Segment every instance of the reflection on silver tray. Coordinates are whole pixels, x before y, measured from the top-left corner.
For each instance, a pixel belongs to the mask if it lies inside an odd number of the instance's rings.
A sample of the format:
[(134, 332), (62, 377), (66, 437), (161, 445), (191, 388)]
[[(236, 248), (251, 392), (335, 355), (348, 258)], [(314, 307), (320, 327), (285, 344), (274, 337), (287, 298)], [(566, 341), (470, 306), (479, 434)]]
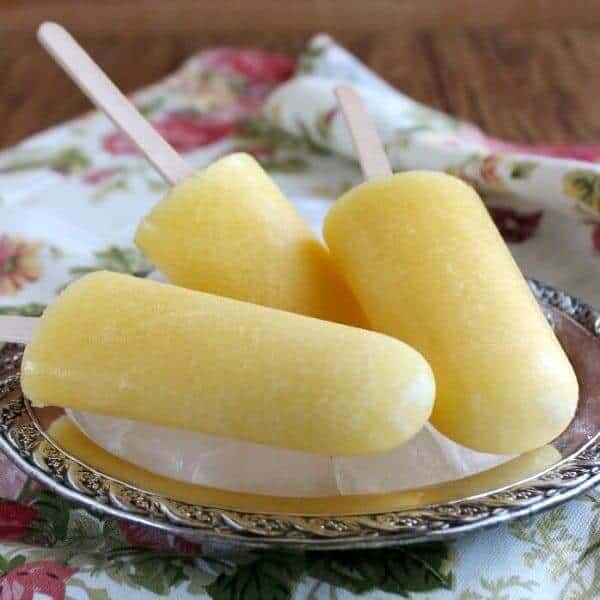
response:
[(18, 386), (22, 347), (6, 345), (0, 352), (0, 448), (26, 472), (55, 491), (95, 510), (176, 533), (194, 541), (210, 540), (229, 548), (265, 548), (316, 549), (371, 547), (418, 542), (448, 537), (538, 512), (556, 505), (591, 487), (600, 479), (600, 313), (565, 293), (538, 282), (530, 281), (531, 288), (547, 313), (578, 374), (581, 392), (577, 415), (567, 430), (548, 447), (515, 462), (508, 468), (503, 466), (467, 479), (406, 492), (320, 499), (279, 499), (262, 496), (243, 495), (197, 487), (196, 501), (185, 501), (178, 490), (171, 493), (149, 489), (117, 479), (98, 466), (94, 467), (71, 455), (47, 435), (48, 424), (61, 413), (51, 410), (33, 411)]

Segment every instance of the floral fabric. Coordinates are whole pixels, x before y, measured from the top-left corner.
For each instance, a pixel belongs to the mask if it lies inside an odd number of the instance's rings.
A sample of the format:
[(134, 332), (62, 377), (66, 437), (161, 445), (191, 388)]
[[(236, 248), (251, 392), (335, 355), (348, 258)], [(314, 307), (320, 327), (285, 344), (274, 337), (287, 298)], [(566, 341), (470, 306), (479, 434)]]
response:
[[(600, 185), (599, 148), (587, 146), (522, 147), (489, 138), (475, 127), (429, 109), (396, 92), (330, 39), (319, 35), (298, 60), (254, 50), (216, 48), (192, 57), (177, 73), (135, 96), (139, 107), (178, 151), (197, 168), (232, 150), (245, 150), (256, 156), (318, 233), (324, 215), (337, 196), (360, 181), (360, 173), (353, 163), (350, 142), (331, 97), (333, 80), (353, 81), (363, 93), (380, 128), (396, 168), (438, 168), (458, 174), (482, 188), (491, 215), (524, 270), (600, 306)], [(0, 600), (28, 600), (38, 597), (107, 599), (164, 596), (175, 598), (305, 599), (388, 598), (403, 596), (438, 599), (593, 598), (600, 596), (600, 496), (592, 493), (544, 515), (461, 538), (454, 543), (440, 543), (387, 550), (299, 555), (272, 554), (230, 557), (219, 556), (215, 549), (107, 517), (94, 515), (31, 482), (0, 454)], [(103, 116), (93, 113), (35, 136), (0, 154), (0, 314), (37, 315), (69, 281), (100, 268), (145, 276), (152, 268), (133, 246), (132, 237), (138, 221), (166, 191), (166, 185), (122, 134)]]

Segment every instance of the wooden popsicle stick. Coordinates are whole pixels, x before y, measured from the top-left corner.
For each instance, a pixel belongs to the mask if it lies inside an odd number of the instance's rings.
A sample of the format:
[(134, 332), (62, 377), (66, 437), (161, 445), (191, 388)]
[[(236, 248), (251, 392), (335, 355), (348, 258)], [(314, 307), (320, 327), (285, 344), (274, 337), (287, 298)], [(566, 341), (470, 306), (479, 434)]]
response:
[(27, 344), (30, 340), (39, 322), (39, 318), (32, 317), (12, 316), (0, 316), (0, 343), (10, 343)]
[(173, 185), (190, 176), (194, 171), (141, 114), (67, 31), (60, 25), (50, 22), (45, 22), (38, 29), (38, 40), (62, 68), (97, 107), (101, 110), (123, 131), (169, 183)]
[(370, 180), (381, 177), (389, 176), (393, 173), (384, 148), (373, 121), (367, 112), (362, 100), (356, 91), (349, 85), (340, 85), (335, 88), (335, 93), (352, 137), (355, 150), (365, 179)]

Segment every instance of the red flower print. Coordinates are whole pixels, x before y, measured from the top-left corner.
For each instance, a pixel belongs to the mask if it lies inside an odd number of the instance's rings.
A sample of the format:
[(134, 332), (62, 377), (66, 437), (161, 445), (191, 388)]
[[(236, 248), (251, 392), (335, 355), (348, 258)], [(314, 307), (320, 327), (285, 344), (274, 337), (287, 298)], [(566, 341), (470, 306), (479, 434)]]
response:
[(543, 211), (538, 211), (527, 213), (520, 213), (510, 208), (504, 207), (488, 207), (488, 210), (495, 224), (499, 230), (503, 238), (509, 243), (521, 243), (526, 241), (535, 235), (543, 217)]
[[(214, 115), (194, 115), (169, 115), (153, 123), (158, 132), (179, 152), (186, 153), (220, 140), (234, 133), (237, 129), (238, 125), (234, 119), (224, 119)], [(119, 131), (107, 135), (103, 141), (103, 146), (106, 151), (114, 155), (137, 154), (138, 150), (125, 134)]]
[(269, 53), (258, 50), (243, 50), (231, 48), (218, 48), (213, 50), (202, 53), (201, 58), (204, 65), (214, 70), (242, 76), (248, 83), (274, 85), (287, 80), (293, 73), (296, 63), (289, 57), (281, 54)]
[(162, 532), (145, 526), (123, 521), (119, 521), (119, 527), (123, 533), (128, 543), (138, 546), (155, 549), (165, 549), (170, 547), (168, 540), (168, 534)]
[(502, 186), (502, 180), (497, 171), (499, 156), (489, 155), (483, 161), (480, 170), (481, 177), (485, 183), (491, 186), (500, 187)]
[(175, 536), (172, 541), (172, 547), (179, 553), (187, 555), (191, 555), (200, 556), (202, 553), (202, 546), (199, 544), (185, 539), (180, 537)]
[(0, 600), (33, 600), (39, 594), (43, 594), (54, 600), (64, 600), (66, 593), (66, 581), (79, 570), (75, 568), (66, 567), (52, 561), (39, 561), (29, 563), (12, 570), (0, 577)]
[(0, 499), (13, 500), (17, 498), (23, 487), (27, 479), (27, 478), (5, 455), (0, 452)]
[(34, 508), (13, 503), (4, 503), (0, 505), (0, 540), (20, 540), (29, 530), (32, 523), (37, 516), (37, 512)]
[(96, 185), (112, 177), (122, 170), (119, 168), (114, 167), (112, 168), (108, 168), (88, 171), (82, 178), (83, 182), (90, 185)]
[(197, 555), (201, 554), (202, 548), (200, 545), (176, 536), (158, 531), (144, 526), (126, 522), (119, 522), (119, 526), (129, 544), (157, 550), (174, 550), (178, 553), (190, 555)]
[(593, 246), (596, 252), (600, 253), (600, 225), (598, 225), (594, 227), (592, 234), (592, 240)]
[(37, 281), (40, 275), (39, 251), (41, 246), (39, 243), (28, 243), (18, 236), (12, 237), (5, 234), (0, 234), (0, 295), (15, 295), (26, 283)]

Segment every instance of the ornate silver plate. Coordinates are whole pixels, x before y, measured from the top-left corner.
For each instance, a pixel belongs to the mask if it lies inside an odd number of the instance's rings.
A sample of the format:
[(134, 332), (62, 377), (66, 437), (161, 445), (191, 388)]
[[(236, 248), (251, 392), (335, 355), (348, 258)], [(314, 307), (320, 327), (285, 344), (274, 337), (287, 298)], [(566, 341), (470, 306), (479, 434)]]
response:
[(57, 423), (65, 423), (61, 411), (53, 409), (33, 410), (19, 388), (19, 370), (22, 347), (6, 344), (0, 351), (0, 448), (24, 471), (51, 489), (96, 511), (166, 530), (195, 541), (210, 541), (226, 549), (281, 548), (308, 550), (371, 547), (419, 542), (451, 537), (551, 508), (600, 482), (600, 313), (565, 293), (535, 281), (530, 281), (530, 286), (547, 314), (578, 375), (581, 391), (577, 415), (567, 430), (549, 446), (470, 478), (406, 492), (324, 498), (278, 498), (234, 493), (188, 485), (150, 476), (100, 451), (96, 454), (90, 442), (79, 446), (68, 436), (55, 435)]

